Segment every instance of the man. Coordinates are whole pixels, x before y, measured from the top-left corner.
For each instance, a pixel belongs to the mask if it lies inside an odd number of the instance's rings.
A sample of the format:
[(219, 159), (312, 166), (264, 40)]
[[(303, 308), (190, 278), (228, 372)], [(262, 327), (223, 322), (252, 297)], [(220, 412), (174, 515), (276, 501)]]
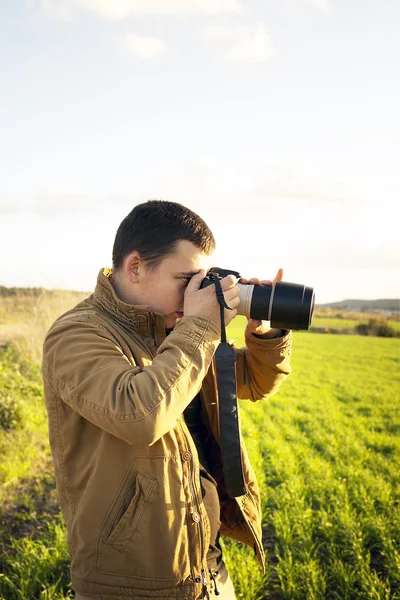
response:
[[(260, 501), (257, 483), (244, 446), (241, 451), (247, 492), (239, 498), (229, 498), (225, 488), (221, 456), (214, 354), (220, 342), (220, 309), (213, 284), (201, 290), (201, 283), (211, 265), (216, 241), (204, 221), (189, 209), (172, 202), (152, 201), (136, 206), (118, 228), (113, 249), (113, 269), (101, 269), (94, 294), (60, 317), (51, 327), (44, 342), (42, 367), (51, 446), (60, 503), (67, 527), (72, 580), (78, 599), (101, 600), (168, 598), (187, 600), (214, 597), (234, 599), (234, 591), (224, 564), (218, 536), (226, 535), (251, 545), (262, 566), (264, 559), (261, 537)], [(265, 322), (249, 320), (245, 334), (246, 348), (236, 350), (238, 397), (254, 400), (270, 398), (290, 372), (291, 331), (267, 329)], [(232, 310), (223, 310), (226, 325), (236, 316), (240, 291), (232, 274), (220, 281), (226, 303)]]

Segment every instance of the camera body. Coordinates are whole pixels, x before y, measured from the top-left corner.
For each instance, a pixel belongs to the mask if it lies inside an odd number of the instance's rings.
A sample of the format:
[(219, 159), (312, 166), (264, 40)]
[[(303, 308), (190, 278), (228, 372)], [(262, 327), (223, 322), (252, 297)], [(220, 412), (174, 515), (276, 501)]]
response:
[[(308, 330), (311, 324), (315, 303), (315, 297), (313, 288), (298, 284), (278, 281), (274, 285), (237, 284), (240, 290), (240, 304), (238, 308), (238, 314), (251, 318), (269, 321), (271, 328), (297, 330)], [(240, 279), (240, 273), (234, 270), (212, 267), (202, 281), (201, 288), (213, 285), (215, 279), (221, 279), (231, 274)]]

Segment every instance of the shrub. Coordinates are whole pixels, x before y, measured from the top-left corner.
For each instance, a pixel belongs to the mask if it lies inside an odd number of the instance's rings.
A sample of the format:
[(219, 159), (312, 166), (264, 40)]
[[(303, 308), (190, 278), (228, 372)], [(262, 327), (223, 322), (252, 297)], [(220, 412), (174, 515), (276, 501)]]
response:
[(0, 429), (6, 430), (13, 429), (20, 425), (22, 418), (22, 408), (20, 403), (14, 396), (9, 393), (7, 389), (4, 390), (0, 389)]
[(20, 425), (24, 419), (24, 404), (26, 400), (34, 397), (38, 397), (42, 395), (42, 388), (39, 367), (27, 363), (24, 359), (19, 357), (17, 350), (12, 345), (4, 348), (0, 348), (0, 429), (7, 430), (14, 429)]
[(381, 322), (377, 327), (376, 331), (376, 335), (380, 337), (399, 337), (399, 332), (395, 331), (395, 329), (387, 323), (385, 322)]
[(383, 337), (399, 337), (399, 333), (390, 325), (385, 321), (374, 318), (370, 318), (367, 323), (361, 323), (356, 325), (355, 330), (359, 335), (374, 336)]
[(13, 297), (23, 295), (31, 296), (36, 297), (41, 296), (45, 290), (42, 287), (26, 288), (13, 287), (9, 288), (5, 286), (0, 285), (0, 297), (6, 297), (11, 296)]
[(368, 323), (361, 323), (356, 325), (355, 330), (359, 335), (365, 335), (365, 336), (369, 335), (369, 328)]

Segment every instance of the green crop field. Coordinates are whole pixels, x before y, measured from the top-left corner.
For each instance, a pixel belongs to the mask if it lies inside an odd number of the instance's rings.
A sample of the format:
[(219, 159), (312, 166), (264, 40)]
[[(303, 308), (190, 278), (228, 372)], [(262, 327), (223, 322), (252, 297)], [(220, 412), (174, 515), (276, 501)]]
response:
[[(356, 336), (320, 335), (303, 332), (295, 332), (292, 355), (292, 373), (274, 397), (265, 403), (241, 402), (242, 426), (261, 487), (264, 519), (264, 542), (270, 557), (267, 576), (263, 579), (253, 568), (235, 578), (238, 590), (242, 590), (240, 579), (247, 581), (252, 590), (252, 598), (317, 599), (373, 599), (400, 598), (400, 444), (399, 440), (400, 426), (400, 345), (398, 340)], [(240, 327), (236, 325), (230, 328), (230, 335), (242, 343)], [(238, 563), (234, 550), (229, 556), (232, 573)], [(244, 592), (243, 598), (251, 597)]]
[[(262, 574), (249, 549), (225, 539), (224, 552), (239, 598), (246, 600), (326, 600), (400, 599), (400, 386), (399, 377), (400, 339), (295, 332), (292, 355), (292, 373), (269, 402), (240, 402), (242, 431), (260, 484), (263, 508), (263, 535), (267, 558), (267, 572)], [(39, 341), (35, 352), (20, 340), (17, 345), (4, 342), (0, 350), (0, 420), (10, 428), (0, 428), (0, 594), (0, 600), (57, 600), (73, 598), (69, 585), (65, 530), (58, 507), (47, 440), (47, 426), (37, 357)], [(238, 318), (229, 328), (229, 334), (242, 346), (244, 319)]]

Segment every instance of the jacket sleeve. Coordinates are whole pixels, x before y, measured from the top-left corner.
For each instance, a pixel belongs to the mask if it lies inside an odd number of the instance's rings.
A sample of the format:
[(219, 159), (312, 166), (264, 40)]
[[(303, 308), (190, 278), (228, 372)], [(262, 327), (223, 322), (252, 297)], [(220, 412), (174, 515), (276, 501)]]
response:
[(253, 401), (270, 398), (278, 389), (283, 381), (287, 378), (291, 371), (290, 361), (292, 341), (292, 332), (288, 330), (282, 330), (283, 336), (277, 338), (261, 339), (248, 332), (245, 335), (246, 348), (235, 348), (237, 361), (236, 366), (238, 397), (242, 399), (249, 399)]
[(204, 317), (188, 317), (180, 321), (159, 347), (151, 365), (142, 368), (132, 365), (123, 354), (121, 349), (109, 333), (90, 322), (61, 321), (49, 331), (44, 342), (42, 369), (45, 392), (48, 388), (82, 416), (97, 426), (133, 445), (152, 445), (166, 433), (174, 427), (178, 418), (199, 390), (219, 342), (219, 330), (216, 324)]

